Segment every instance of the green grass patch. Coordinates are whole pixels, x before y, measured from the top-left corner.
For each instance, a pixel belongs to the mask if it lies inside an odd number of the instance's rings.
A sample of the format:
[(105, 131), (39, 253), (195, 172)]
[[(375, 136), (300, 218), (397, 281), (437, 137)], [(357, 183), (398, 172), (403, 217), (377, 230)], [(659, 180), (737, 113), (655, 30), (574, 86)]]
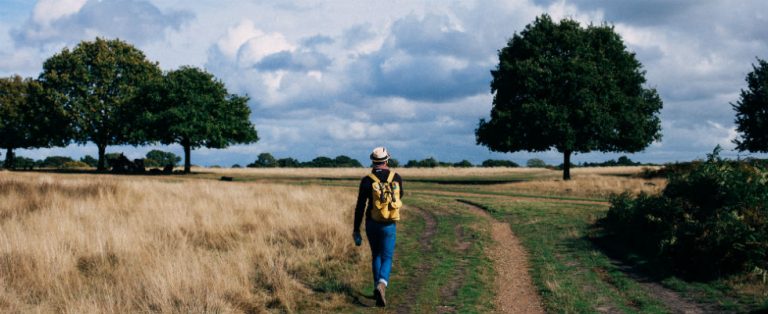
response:
[(552, 313), (617, 311), (631, 313), (664, 313), (668, 311), (661, 303), (650, 295), (635, 281), (614, 265), (608, 257), (594, 247), (593, 243), (586, 237), (589, 227), (596, 218), (603, 216), (607, 208), (600, 206), (562, 203), (518, 202), (506, 202), (502, 200), (487, 198), (474, 198), (469, 199), (491, 210), (492, 215), (498, 219), (509, 222), (514, 233), (518, 236), (529, 253), (529, 258), (532, 268), (532, 278), (540, 293), (547, 311)]

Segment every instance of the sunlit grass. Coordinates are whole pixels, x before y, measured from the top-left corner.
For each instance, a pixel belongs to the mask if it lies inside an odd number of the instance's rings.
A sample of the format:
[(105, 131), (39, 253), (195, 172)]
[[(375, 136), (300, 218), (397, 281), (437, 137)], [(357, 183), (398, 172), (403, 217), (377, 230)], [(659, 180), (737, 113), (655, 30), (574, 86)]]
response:
[[(349, 238), (349, 225), (354, 195), (336, 192), (330, 188), (189, 180), (170, 182), (138, 177), (31, 174), (1, 172), (0, 177), (0, 280), (5, 288), (0, 291), (0, 312), (47, 312), (259, 312), (271, 309), (290, 312), (308, 308), (329, 310), (348, 304), (345, 287), (357, 286), (367, 272), (358, 271), (367, 266), (366, 250), (355, 249)], [(327, 289), (329, 280), (335, 282), (335, 289)]]

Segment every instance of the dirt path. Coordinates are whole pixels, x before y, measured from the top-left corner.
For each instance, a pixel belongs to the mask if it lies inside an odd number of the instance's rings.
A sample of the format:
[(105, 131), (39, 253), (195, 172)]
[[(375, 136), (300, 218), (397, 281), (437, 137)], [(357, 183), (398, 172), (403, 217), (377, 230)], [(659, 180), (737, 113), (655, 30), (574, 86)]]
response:
[[(394, 303), (395, 307), (395, 312), (399, 314), (412, 312), (411, 306), (415, 304), (419, 292), (418, 290), (422, 288), (427, 276), (430, 272), (431, 265), (427, 263), (422, 263), (418, 265), (417, 277), (409, 279), (409, 285), (404, 294), (405, 298), (402, 300)], [(420, 208), (412, 207), (408, 207), (408, 211), (420, 215), (426, 224), (419, 238), (420, 249), (423, 254), (430, 254), (433, 250), (432, 242), (437, 230), (437, 221), (433, 214)]]
[(495, 245), (489, 249), (487, 253), (493, 261), (497, 275), (494, 284), (496, 292), (495, 304), (497, 309), (500, 313), (544, 313), (541, 300), (533, 284), (528, 272), (529, 268), (527, 257), (527, 253), (520, 242), (515, 236), (507, 223), (498, 221), (492, 217), (485, 211), (478, 207), (471, 204), (464, 203), (472, 213), (486, 218), (492, 222), (492, 235)]

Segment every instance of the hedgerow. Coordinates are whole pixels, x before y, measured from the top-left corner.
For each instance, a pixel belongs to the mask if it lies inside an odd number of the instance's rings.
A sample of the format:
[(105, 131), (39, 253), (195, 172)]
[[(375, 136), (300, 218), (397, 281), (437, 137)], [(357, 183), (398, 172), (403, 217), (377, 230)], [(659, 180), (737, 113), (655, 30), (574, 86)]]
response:
[(756, 271), (765, 274), (768, 267), (768, 173), (764, 164), (723, 160), (719, 156), (719, 147), (705, 161), (693, 163), (679, 171), (669, 173), (668, 185), (660, 195), (641, 195), (634, 197), (625, 193), (611, 198), (611, 207), (602, 222), (606, 232), (617, 240), (640, 253), (669, 263), (674, 271), (682, 275), (698, 279), (712, 279), (746, 271)]

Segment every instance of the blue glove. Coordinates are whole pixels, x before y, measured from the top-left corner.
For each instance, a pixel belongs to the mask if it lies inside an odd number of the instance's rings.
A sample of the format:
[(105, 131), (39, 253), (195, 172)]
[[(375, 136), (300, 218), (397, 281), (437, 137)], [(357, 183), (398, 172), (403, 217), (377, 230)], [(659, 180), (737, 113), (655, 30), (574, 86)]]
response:
[(356, 246), (360, 246), (362, 243), (362, 238), (360, 233), (358, 232), (354, 232), (353, 235), (354, 241)]

